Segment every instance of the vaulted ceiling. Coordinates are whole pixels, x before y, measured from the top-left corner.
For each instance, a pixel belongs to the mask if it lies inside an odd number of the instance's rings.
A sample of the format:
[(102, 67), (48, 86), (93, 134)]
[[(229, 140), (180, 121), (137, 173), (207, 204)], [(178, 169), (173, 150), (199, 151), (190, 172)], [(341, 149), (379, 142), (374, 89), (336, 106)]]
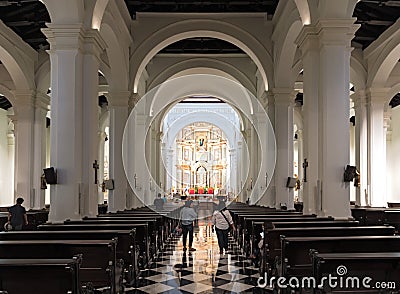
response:
[[(124, 0), (133, 20), (138, 12), (158, 12), (165, 13), (194, 12), (201, 13), (234, 12), (266, 12), (270, 17), (274, 14), (279, 0), (199, 0), (195, 1), (179, 0)], [(49, 44), (40, 29), (45, 27), (45, 23), (50, 21), (49, 15), (43, 3), (38, 0), (0, 0), (0, 19), (32, 47), (37, 50), (49, 48)], [(353, 40), (353, 46), (365, 48), (376, 39), (390, 26), (397, 20), (400, 14), (400, 0), (362, 0), (356, 4), (354, 15), (361, 26)], [(221, 40), (210, 38), (191, 38), (174, 43), (163, 49), (160, 53), (193, 53), (206, 54), (243, 53), (240, 49), (229, 43)]]

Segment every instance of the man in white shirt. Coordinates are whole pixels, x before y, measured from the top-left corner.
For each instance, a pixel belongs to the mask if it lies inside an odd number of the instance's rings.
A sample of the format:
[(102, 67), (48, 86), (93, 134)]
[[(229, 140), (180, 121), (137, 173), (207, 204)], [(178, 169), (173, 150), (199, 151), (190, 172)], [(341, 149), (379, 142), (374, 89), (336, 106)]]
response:
[(189, 251), (195, 251), (196, 249), (192, 247), (193, 241), (193, 221), (197, 218), (197, 214), (193, 208), (193, 201), (191, 200), (187, 200), (184, 207), (182, 208), (181, 213), (182, 232), (183, 236), (183, 250), (186, 251), (186, 243), (188, 233), (189, 235)]
[(214, 213), (212, 219), (212, 223), (215, 227), (216, 232), (219, 246), (220, 250), (220, 254), (223, 254), (223, 249), (228, 250), (228, 234), (230, 226), (234, 231), (236, 229), (235, 228), (232, 217), (230, 213), (226, 208), (224, 202), (220, 201), (217, 209)]

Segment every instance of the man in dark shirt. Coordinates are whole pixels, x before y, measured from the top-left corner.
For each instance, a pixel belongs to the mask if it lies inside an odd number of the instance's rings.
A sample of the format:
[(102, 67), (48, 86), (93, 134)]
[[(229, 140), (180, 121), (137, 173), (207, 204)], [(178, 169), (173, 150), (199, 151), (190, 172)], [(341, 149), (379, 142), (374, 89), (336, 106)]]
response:
[(15, 205), (9, 208), (8, 221), (11, 225), (14, 231), (15, 230), (22, 230), (22, 228), (23, 224), (28, 225), (28, 223), (26, 211), (22, 204), (25, 200), (22, 198), (17, 198), (16, 203)]

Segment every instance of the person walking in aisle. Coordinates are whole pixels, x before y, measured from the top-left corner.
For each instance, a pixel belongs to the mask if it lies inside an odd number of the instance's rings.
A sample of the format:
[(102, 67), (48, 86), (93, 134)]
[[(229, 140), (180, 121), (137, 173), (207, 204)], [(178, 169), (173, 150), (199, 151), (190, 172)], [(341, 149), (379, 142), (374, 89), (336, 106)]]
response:
[(228, 248), (228, 234), (231, 227), (232, 230), (236, 230), (236, 229), (234, 225), (232, 217), (230, 213), (226, 208), (224, 201), (220, 201), (218, 206), (213, 215), (212, 219), (212, 223), (215, 227), (215, 230), (217, 235), (218, 243), (220, 250), (220, 254), (223, 254), (223, 249), (225, 249), (225, 253), (227, 252)]
[(196, 212), (193, 208), (193, 201), (191, 200), (187, 200), (184, 207), (182, 208), (181, 213), (182, 230), (183, 238), (183, 250), (185, 251), (187, 250), (186, 246), (187, 236), (189, 233), (189, 251), (195, 251), (196, 249), (192, 247), (193, 243), (193, 221), (196, 220), (197, 216)]

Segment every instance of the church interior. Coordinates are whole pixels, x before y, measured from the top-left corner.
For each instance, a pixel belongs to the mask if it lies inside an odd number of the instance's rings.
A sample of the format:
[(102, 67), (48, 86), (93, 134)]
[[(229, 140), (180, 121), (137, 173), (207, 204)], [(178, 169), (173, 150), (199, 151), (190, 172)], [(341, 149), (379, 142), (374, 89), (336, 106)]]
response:
[(0, 293), (10, 294), (181, 293), (400, 293), (400, 197), (396, 180), (400, 170), (400, 0), (195, 0), (0, 0)]

